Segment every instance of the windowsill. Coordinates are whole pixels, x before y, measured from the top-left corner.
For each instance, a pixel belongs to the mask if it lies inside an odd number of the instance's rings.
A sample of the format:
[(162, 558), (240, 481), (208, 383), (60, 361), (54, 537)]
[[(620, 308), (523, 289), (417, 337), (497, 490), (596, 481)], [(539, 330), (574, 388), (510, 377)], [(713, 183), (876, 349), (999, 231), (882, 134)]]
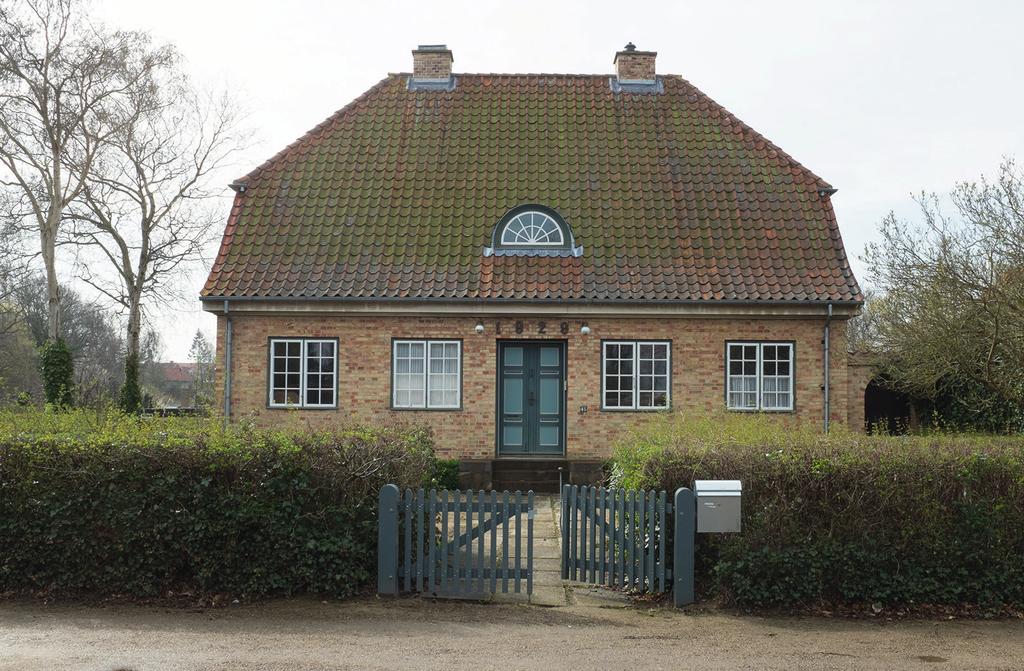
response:
[(611, 408), (601, 407), (600, 412), (619, 413), (647, 413), (668, 412), (672, 410), (671, 406), (667, 407), (647, 408)]
[(765, 409), (755, 408), (751, 409), (737, 408), (728, 408), (727, 406), (726, 411), (728, 412), (752, 414), (760, 413), (769, 414), (795, 414), (795, 408), (785, 409)]
[(454, 407), (438, 408), (416, 407), (401, 407), (389, 406), (389, 410), (399, 412), (459, 412), (463, 410), (463, 406)]
[(272, 405), (268, 404), (265, 408), (269, 410), (288, 411), (324, 411), (337, 410), (340, 408), (336, 405), (332, 406), (311, 406), (289, 405)]

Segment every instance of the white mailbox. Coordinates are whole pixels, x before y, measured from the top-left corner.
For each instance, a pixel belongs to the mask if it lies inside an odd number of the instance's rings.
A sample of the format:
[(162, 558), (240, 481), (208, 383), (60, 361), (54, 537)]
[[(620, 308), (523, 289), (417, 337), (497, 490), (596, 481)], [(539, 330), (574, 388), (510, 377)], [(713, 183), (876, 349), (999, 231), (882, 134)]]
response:
[(696, 480), (694, 486), (697, 509), (696, 521), (698, 533), (741, 532), (741, 507), (742, 485), (740, 480)]

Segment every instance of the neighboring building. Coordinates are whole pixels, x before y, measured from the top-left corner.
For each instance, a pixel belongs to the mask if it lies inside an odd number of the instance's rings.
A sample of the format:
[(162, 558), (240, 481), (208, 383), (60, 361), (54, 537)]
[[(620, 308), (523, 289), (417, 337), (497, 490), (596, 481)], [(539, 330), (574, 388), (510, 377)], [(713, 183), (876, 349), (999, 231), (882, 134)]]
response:
[(850, 399), (844, 328), (863, 300), (846, 256), (829, 196), (836, 190), (683, 79), (655, 73), (655, 54), (628, 47), (614, 56), (615, 75), (451, 74), (452, 52), (439, 45), (413, 51), (413, 73), (390, 75), (232, 186), (237, 191), (220, 249), (202, 296), (205, 309), (218, 315), (218, 392), (228, 414), (274, 422), (290, 406), (313, 424), (401, 419), (432, 425), (440, 455), (464, 459), (479, 483), (526, 456), (553, 460), (529, 466), (551, 473), (564, 457), (578, 480), (609, 456), (613, 442), (652, 412), (766, 411), (809, 423), (844, 422), (861, 399)]
[(197, 365), (193, 362), (159, 362), (155, 364), (156, 372), (153, 382), (156, 390), (166, 397), (169, 402), (178, 407), (194, 405), (193, 385)]

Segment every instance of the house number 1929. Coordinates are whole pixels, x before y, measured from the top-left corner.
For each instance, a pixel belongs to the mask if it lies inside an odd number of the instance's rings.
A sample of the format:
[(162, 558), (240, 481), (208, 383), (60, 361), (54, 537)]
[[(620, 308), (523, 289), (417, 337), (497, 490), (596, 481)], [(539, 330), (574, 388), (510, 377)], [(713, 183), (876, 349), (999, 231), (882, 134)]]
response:
[[(569, 322), (560, 322), (556, 325), (545, 321), (532, 321), (516, 320), (511, 326), (511, 331), (518, 335), (529, 333), (539, 335), (548, 335), (553, 333), (556, 327), (558, 333), (565, 335), (569, 333)], [(503, 324), (500, 320), (495, 323), (495, 332), (499, 335), (503, 334)]]

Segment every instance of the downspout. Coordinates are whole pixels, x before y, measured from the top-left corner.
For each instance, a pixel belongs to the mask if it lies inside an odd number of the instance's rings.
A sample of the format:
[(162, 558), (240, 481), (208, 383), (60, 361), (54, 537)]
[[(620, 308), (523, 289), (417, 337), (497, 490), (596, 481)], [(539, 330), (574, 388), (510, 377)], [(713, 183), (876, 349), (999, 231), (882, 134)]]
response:
[(826, 435), (829, 431), (830, 419), (830, 325), (833, 314), (833, 306), (830, 301), (827, 305), (827, 312), (823, 335), (823, 362), (824, 366), (823, 377), (823, 399), (824, 411), (823, 428)]
[(223, 311), (226, 318), (225, 339), (224, 385), (223, 416), (224, 425), (227, 426), (230, 420), (231, 412), (231, 387), (232, 353), (233, 327), (231, 316), (229, 313), (229, 304), (228, 300), (224, 300)]

